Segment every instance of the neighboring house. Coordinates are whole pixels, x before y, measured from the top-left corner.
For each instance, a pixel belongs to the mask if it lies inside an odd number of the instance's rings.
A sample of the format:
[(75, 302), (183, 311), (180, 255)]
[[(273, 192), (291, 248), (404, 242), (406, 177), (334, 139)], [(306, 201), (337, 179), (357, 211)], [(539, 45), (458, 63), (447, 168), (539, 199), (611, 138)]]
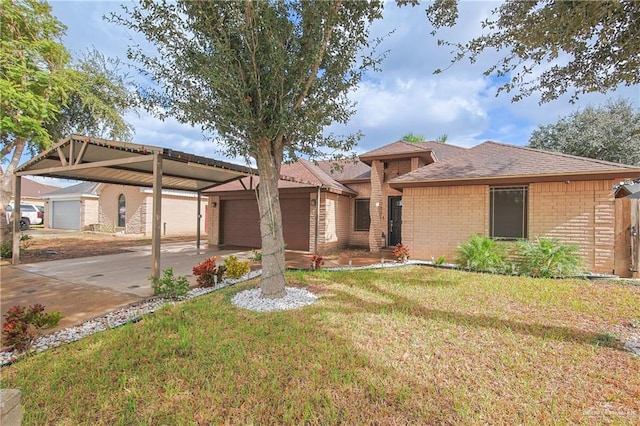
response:
[[(40, 183), (25, 177), (23, 177), (21, 181), (21, 202), (24, 203), (33, 204), (39, 206), (44, 206), (42, 196), (57, 190), (61, 188), (59, 187)], [(12, 198), (10, 204), (14, 204), (13, 196)]]
[[(457, 246), (475, 233), (510, 240), (546, 236), (579, 246), (588, 270), (629, 276), (628, 247), (623, 239), (615, 236), (631, 229), (624, 216), (615, 212), (623, 207), (614, 199), (614, 185), (625, 179), (640, 177), (640, 168), (636, 167), (491, 142), (467, 149), (436, 142), (411, 143), (398, 141), (361, 155), (358, 162), (341, 162), (338, 170), (329, 162), (312, 163), (302, 160), (282, 168), (282, 179), (279, 183), (286, 248), (322, 253), (343, 246), (363, 246), (374, 252), (401, 243), (409, 247), (413, 258), (426, 259), (443, 257), (454, 260)], [(259, 218), (255, 193), (258, 177), (250, 177), (213, 188), (210, 192), (209, 243), (254, 247), (260, 247)]]
[[(46, 203), (45, 227), (60, 229), (87, 230), (133, 234), (152, 235), (152, 189), (140, 187), (89, 182), (83, 182), (48, 194), (45, 199)], [(197, 212), (197, 195), (191, 192), (168, 190), (162, 190), (162, 235), (196, 234)], [(207, 228), (203, 221), (201, 225), (201, 233)], [(205, 213), (206, 200), (202, 204), (202, 213)]]

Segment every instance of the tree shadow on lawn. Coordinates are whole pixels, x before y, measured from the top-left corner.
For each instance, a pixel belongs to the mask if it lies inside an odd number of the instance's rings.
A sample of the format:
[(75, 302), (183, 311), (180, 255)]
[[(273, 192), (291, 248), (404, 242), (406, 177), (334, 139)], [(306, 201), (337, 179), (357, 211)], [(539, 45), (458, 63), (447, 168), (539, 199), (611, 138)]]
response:
[(390, 310), (423, 318), (429, 320), (443, 321), (459, 325), (471, 325), (476, 327), (500, 330), (507, 330), (511, 332), (546, 339), (552, 339), (567, 342), (603, 346), (624, 351), (622, 343), (617, 339), (606, 333), (589, 332), (575, 328), (534, 323), (527, 323), (480, 314), (471, 314), (428, 308), (411, 299), (386, 290), (375, 284), (368, 282), (357, 285), (392, 302), (388, 303), (375, 302), (363, 299), (352, 293), (337, 289), (330, 289), (331, 293), (336, 294), (341, 300), (348, 303), (351, 308), (355, 307), (363, 312), (376, 313), (386, 313)]

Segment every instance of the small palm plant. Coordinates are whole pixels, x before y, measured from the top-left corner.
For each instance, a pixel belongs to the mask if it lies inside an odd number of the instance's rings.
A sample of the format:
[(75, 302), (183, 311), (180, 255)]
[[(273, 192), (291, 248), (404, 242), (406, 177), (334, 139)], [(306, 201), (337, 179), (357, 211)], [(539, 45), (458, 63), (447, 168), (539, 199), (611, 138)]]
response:
[(475, 271), (498, 273), (502, 272), (507, 268), (507, 263), (505, 259), (507, 254), (505, 247), (491, 238), (482, 236), (478, 234), (473, 234), (466, 242), (458, 246), (457, 251), (457, 258), (456, 260), (460, 267)]
[(580, 247), (561, 243), (558, 239), (538, 237), (535, 242), (524, 240), (518, 242), (518, 269), (520, 274), (536, 277), (556, 278), (574, 276), (578, 274), (583, 262), (579, 254)]

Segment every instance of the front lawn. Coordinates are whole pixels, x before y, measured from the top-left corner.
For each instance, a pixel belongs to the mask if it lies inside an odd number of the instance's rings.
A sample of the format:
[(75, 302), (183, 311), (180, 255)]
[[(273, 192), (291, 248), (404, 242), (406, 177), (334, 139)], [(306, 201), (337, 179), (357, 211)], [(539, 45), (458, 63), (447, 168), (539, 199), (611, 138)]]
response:
[(321, 297), (316, 304), (299, 310), (264, 314), (238, 309), (229, 303), (233, 295), (257, 282), (232, 287), (159, 311), (138, 322), (29, 358), (2, 369), (2, 387), (23, 390), (24, 424), (338, 424), (540, 424), (593, 423), (634, 424), (640, 416), (640, 357), (622, 350), (615, 337), (621, 327), (636, 333), (640, 324), (640, 286), (572, 280), (528, 279), (416, 267), (344, 272), (288, 272), (289, 284), (306, 287)]

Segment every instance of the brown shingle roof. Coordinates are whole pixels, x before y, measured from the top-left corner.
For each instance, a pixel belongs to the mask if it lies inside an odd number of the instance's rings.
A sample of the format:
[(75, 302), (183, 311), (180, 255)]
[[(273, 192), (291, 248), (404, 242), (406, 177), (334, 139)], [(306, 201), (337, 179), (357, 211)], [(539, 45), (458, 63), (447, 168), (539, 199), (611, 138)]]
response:
[(350, 160), (341, 160), (337, 161), (324, 161), (318, 162), (317, 166), (334, 179), (339, 182), (358, 180), (370, 180), (371, 171), (371, 167), (363, 162)]
[[(281, 168), (281, 178), (278, 183), (278, 188), (282, 189), (291, 188), (314, 188), (320, 186), (330, 191), (338, 193), (356, 195), (354, 191), (338, 182), (319, 167), (308, 161), (304, 160), (298, 160), (297, 162), (289, 164), (283, 164)], [(250, 189), (255, 189), (260, 180), (259, 176), (247, 177), (221, 185), (215, 187), (206, 192), (213, 193), (231, 191), (238, 191)]]
[(636, 167), (598, 160), (516, 146), (507, 145), (494, 142), (486, 142), (481, 144), (447, 160), (428, 165), (390, 181), (393, 186), (398, 187), (419, 183), (442, 183), (448, 181), (457, 181), (516, 178), (551, 176), (602, 175), (613, 176), (626, 176), (631, 177), (640, 176), (640, 168)]
[(42, 184), (38, 182), (32, 180), (22, 176), (21, 187), (21, 196), (26, 197), (38, 197), (60, 189), (61, 187)]
[(369, 164), (374, 160), (380, 160), (396, 158), (400, 158), (417, 157), (429, 159), (433, 158), (436, 161), (443, 161), (467, 151), (467, 149), (453, 145), (448, 145), (440, 142), (428, 141), (413, 143), (400, 140), (360, 155), (359, 158), (364, 162)]

